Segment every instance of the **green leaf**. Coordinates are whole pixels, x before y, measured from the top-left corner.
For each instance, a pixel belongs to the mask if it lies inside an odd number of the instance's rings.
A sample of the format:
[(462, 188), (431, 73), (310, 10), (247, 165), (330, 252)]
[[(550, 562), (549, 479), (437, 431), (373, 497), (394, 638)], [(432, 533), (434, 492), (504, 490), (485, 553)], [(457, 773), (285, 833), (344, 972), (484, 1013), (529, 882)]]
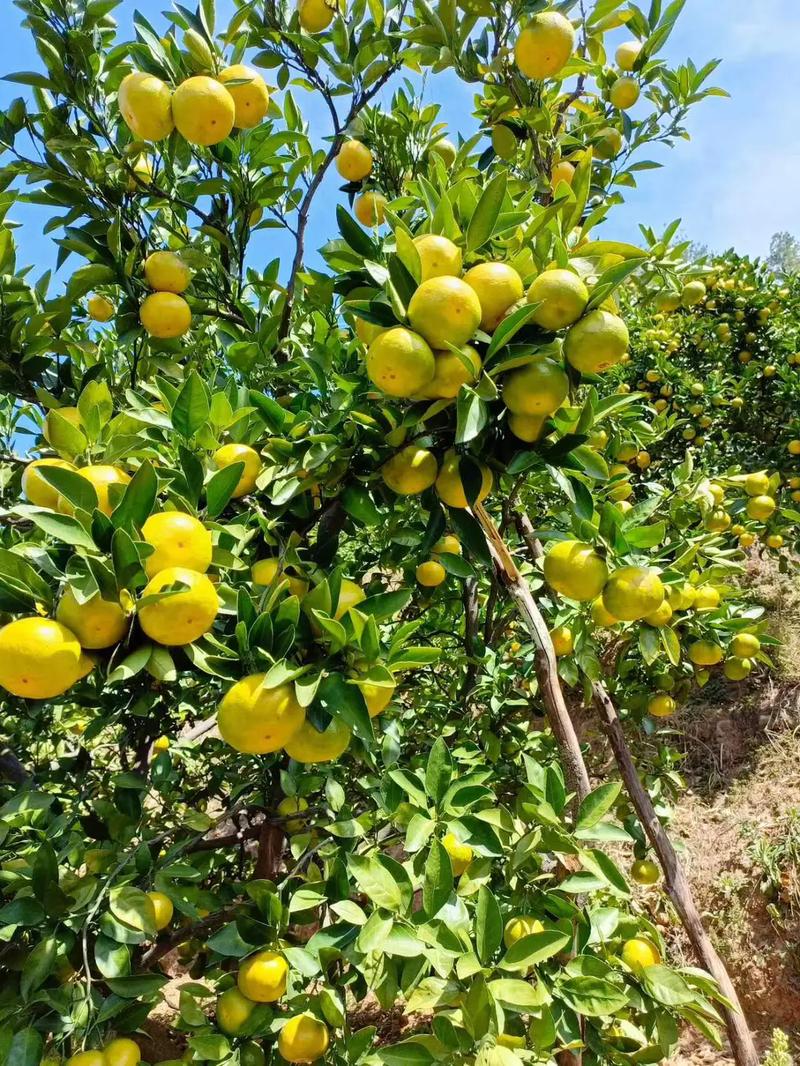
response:
[(405, 913), (410, 905), (412, 894), (412, 886), (407, 874), (400, 864), (383, 856), (360, 856), (351, 854), (348, 858), (348, 864), (362, 892), (378, 907), (398, 913)]
[(341, 494), (339, 498), (344, 509), (348, 514), (362, 524), (368, 527), (374, 526), (380, 523), (383, 517), (381, 512), (376, 506), (368, 490), (362, 485), (348, 485)]
[(452, 864), (448, 853), (439, 840), (432, 839), (424, 870), (423, 891), (423, 907), (428, 918), (432, 919), (447, 902), (453, 889), (453, 873)]
[(487, 965), (501, 944), (503, 933), (503, 922), (499, 905), (492, 891), (483, 884), (478, 891), (475, 924), (476, 947), (479, 960), (483, 965)]
[(244, 462), (237, 461), (219, 470), (210, 478), (205, 490), (207, 515), (212, 518), (222, 513), (232, 497), (244, 469)]
[(74, 506), (88, 512), (94, 511), (98, 504), (97, 494), (94, 486), (89, 480), (73, 470), (45, 466), (38, 469), (40, 475)]
[(501, 322), (493, 334), (491, 342), (486, 353), (486, 363), (490, 360), (492, 356), (510, 342), (514, 335), (531, 320), (539, 305), (535, 303), (518, 308), (505, 318)]
[(112, 513), (112, 522), (118, 528), (140, 528), (151, 513), (156, 499), (158, 484), (157, 477), (149, 460), (145, 460), (126, 487), (123, 497)]
[(20, 897), (0, 908), (0, 926), (35, 926), (44, 921), (45, 915), (44, 909), (36, 900), (29, 897)]
[(153, 999), (161, 988), (168, 980), (167, 976), (156, 974), (149, 974), (145, 975), (137, 975), (114, 979), (107, 979), (108, 986), (112, 992), (125, 999)]
[(531, 967), (557, 954), (565, 948), (570, 942), (570, 935), (556, 930), (543, 930), (521, 938), (509, 948), (500, 963), (501, 968), (526, 971)]
[(358, 687), (349, 684), (341, 674), (334, 672), (323, 678), (317, 690), (315, 702), (331, 715), (344, 721), (352, 730), (355, 735), (369, 745), (374, 744), (374, 728), (363, 697)]
[(474, 389), (463, 384), (459, 391), (456, 403), (457, 418), (456, 435), (456, 444), (466, 443), (476, 438), (489, 422), (489, 410), (487, 405)]
[(585, 830), (595, 825), (613, 806), (621, 789), (621, 782), (611, 782), (600, 786), (589, 794), (580, 804), (575, 829)]
[(375, 258), (377, 250), (373, 242), (368, 235), (340, 203), (336, 209), (337, 223), (345, 241), (353, 251), (362, 256), (371, 259)]
[(629, 1001), (625, 989), (603, 978), (588, 976), (578, 976), (559, 982), (558, 990), (562, 998), (578, 1013), (593, 1017), (599, 1017), (613, 1014), (625, 1007)]
[(51, 972), (56, 959), (57, 949), (57, 943), (54, 937), (47, 937), (37, 944), (30, 952), (25, 961), (20, 979), (20, 989), (23, 999), (27, 1000), (30, 994), (42, 985)]
[(422, 1044), (411, 1039), (397, 1043), (393, 1045), (377, 1049), (375, 1056), (377, 1061), (387, 1066), (428, 1066), (435, 1061), (432, 1053)]
[(368, 597), (357, 605), (358, 612), (374, 617), (377, 622), (382, 622), (400, 613), (410, 601), (413, 594), (410, 589), (402, 589), (385, 593), (379, 593)]
[(436, 806), (440, 805), (452, 779), (452, 760), (446, 744), (440, 736), (431, 748), (426, 765), (425, 778), (426, 791)]
[(640, 982), (648, 993), (658, 1002), (670, 1007), (678, 1006), (690, 1003), (696, 998), (696, 994), (679, 974), (664, 965), (656, 965), (644, 967), (638, 975)]
[(53, 594), (52, 589), (48, 582), (43, 579), (40, 573), (18, 554), (5, 548), (0, 548), (0, 585), (7, 587), (11, 590), (15, 598), (21, 597), (23, 602), (27, 605), (31, 605), (38, 600), (48, 607), (52, 604)]
[(97, 547), (93, 539), (76, 518), (71, 516), (39, 511), (35, 508), (24, 505), (19, 505), (11, 512), (28, 519), (49, 536), (64, 543), (96, 551)]
[(484, 189), (473, 214), (469, 222), (466, 234), (466, 250), (470, 252), (480, 248), (490, 240), (493, 234), (506, 192), (507, 180), (507, 174), (505, 170), (500, 170), (489, 182)]
[(487, 988), (493, 999), (502, 1006), (521, 1013), (525, 1013), (546, 1003), (549, 998), (549, 993), (540, 985), (535, 986), (521, 979), (499, 979), (488, 982)]
[(154, 910), (152, 902), (145, 892), (132, 886), (121, 886), (111, 890), (109, 897), (109, 904), (112, 915), (122, 923), (140, 931), (153, 935), (156, 931), (154, 921)]
[(43, 1057), (43, 1039), (39, 1031), (31, 1026), (26, 1026), (17, 1031), (12, 1038), (5, 1059), (5, 1066), (38, 1066)]
[(176, 399), (171, 412), (172, 423), (177, 432), (186, 439), (190, 439), (207, 422), (210, 411), (210, 402), (208, 389), (197, 371), (191, 369)]
[(90, 381), (83, 387), (77, 404), (82, 424), (91, 440), (97, 440), (103, 427), (110, 421), (113, 413), (113, 401), (108, 385), (103, 381)]
[(105, 935), (101, 934), (97, 937), (94, 948), (95, 960), (98, 969), (105, 978), (116, 978), (126, 976), (130, 973), (130, 952), (127, 945), (118, 943)]

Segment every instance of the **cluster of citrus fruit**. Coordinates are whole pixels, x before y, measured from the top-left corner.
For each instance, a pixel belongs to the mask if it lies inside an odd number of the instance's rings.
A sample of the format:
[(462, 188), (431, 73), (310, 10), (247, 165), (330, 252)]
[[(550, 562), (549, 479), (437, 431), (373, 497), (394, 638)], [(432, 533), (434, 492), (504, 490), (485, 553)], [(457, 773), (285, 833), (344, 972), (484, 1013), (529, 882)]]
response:
[[(286, 992), (289, 968), (285, 958), (279, 952), (264, 950), (250, 956), (240, 964), (235, 986), (225, 990), (217, 998), (215, 1015), (218, 1026), (226, 1035), (235, 1036), (240, 1034), (258, 1004), (269, 1004), (278, 1002)], [(287, 1018), (278, 1032), (277, 1049), (284, 1060), (290, 1063), (312, 1063), (325, 1055), (330, 1043), (330, 1033), (327, 1025), (308, 1011)]]
[(138, 140), (156, 142), (169, 136), (175, 129), (190, 144), (198, 146), (213, 146), (224, 140), (234, 128), (249, 129), (259, 124), (266, 115), (270, 96), (263, 78), (254, 70), (239, 63), (223, 69), (217, 77), (198, 75), (186, 79), (173, 91), (167, 83), (154, 75), (144, 72), (130, 72), (120, 83), (118, 94), (119, 109), (123, 119)]
[[(483, 362), (472, 341), (478, 331), (491, 336), (509, 314), (526, 303), (536, 305), (530, 318), (545, 334), (563, 333), (563, 350), (568, 364), (580, 374), (598, 374), (619, 363), (628, 349), (628, 331), (613, 302), (589, 309), (591, 294), (583, 279), (571, 269), (547, 268), (531, 281), (526, 294), (522, 277), (512, 265), (498, 261), (481, 262), (462, 273), (462, 253), (457, 244), (443, 236), (427, 233), (413, 238), (420, 265), (420, 282), (407, 305), (408, 326), (383, 327), (360, 321), (356, 327), (359, 338), (368, 345), (366, 367), (369, 378), (385, 395), (410, 400), (453, 399), (463, 385), (477, 382)], [(530, 442), (538, 439), (546, 421), (561, 405), (569, 392), (569, 378), (563, 365), (554, 358), (541, 356), (503, 376), (503, 399), (508, 412), (508, 428), (519, 439)]]
[(144, 273), (147, 285), (153, 290), (143, 301), (140, 308), (140, 320), (147, 334), (156, 339), (173, 339), (181, 336), (190, 328), (192, 319), (190, 308), (183, 295), (191, 282), (192, 276), (191, 270), (180, 256), (171, 251), (159, 250), (150, 254), (144, 262)]
[(431, 550), (431, 557), (416, 566), (416, 578), (419, 584), (424, 587), (435, 588), (442, 584), (446, 578), (447, 571), (440, 558), (443, 554), (456, 555), (461, 555), (462, 550), (459, 538), (452, 534), (446, 534), (436, 542)]
[(141, 1059), (141, 1053), (138, 1045), (135, 1041), (124, 1037), (111, 1040), (103, 1049), (85, 1050), (74, 1054), (66, 1060), (66, 1066), (138, 1066)]
[[(348, 139), (342, 144), (336, 157), (335, 164), (340, 175), (351, 185), (361, 184), (371, 175), (374, 161), (370, 148), (357, 139)], [(375, 227), (384, 224), (387, 202), (386, 197), (379, 191), (373, 189), (362, 192), (354, 201), (354, 213), (359, 222), (366, 227)]]

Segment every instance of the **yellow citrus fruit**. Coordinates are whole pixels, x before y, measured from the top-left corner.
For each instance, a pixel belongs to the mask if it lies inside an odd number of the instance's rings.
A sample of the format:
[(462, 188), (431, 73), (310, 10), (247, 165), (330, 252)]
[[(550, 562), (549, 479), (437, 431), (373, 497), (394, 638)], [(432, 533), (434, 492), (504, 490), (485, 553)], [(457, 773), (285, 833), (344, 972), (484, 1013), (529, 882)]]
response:
[(638, 100), (640, 95), (640, 87), (636, 77), (624, 76), (618, 78), (614, 83), (610, 89), (609, 98), (612, 105), (622, 110), (627, 110), (634, 106)]
[(220, 607), (216, 590), (207, 575), (181, 567), (167, 567), (150, 580), (143, 591), (143, 597), (154, 595), (179, 582), (188, 587), (139, 608), (139, 620), (144, 633), (158, 643), (170, 646), (183, 646), (191, 643), (210, 630)]
[(445, 553), (449, 555), (461, 555), (461, 541), (451, 533), (447, 533), (437, 541), (431, 549), (435, 555), (441, 555)]
[(692, 643), (688, 649), (688, 655), (691, 662), (696, 665), (703, 666), (712, 666), (717, 664), (723, 660), (723, 651), (721, 647), (712, 641), (706, 640), (699, 640)]
[(41, 475), (41, 468), (54, 467), (75, 471), (74, 465), (68, 461), (56, 458), (46, 458), (33, 461), (26, 465), (21, 481), (22, 490), (25, 497), (32, 505), (55, 510), (59, 496), (58, 491)]
[(434, 352), (435, 365), (434, 376), (424, 389), (421, 395), (425, 398), (440, 399), (457, 397), (462, 384), (473, 384), (479, 376), (482, 366), (480, 357), (476, 349), (470, 345), (465, 345), (460, 349), (461, 355), (450, 350)]
[[(444, 503), (453, 508), (465, 508), (471, 505), (466, 496), (463, 483), (461, 479), (459, 466), (460, 456), (453, 451), (448, 451), (445, 455), (435, 483), (436, 492)], [(482, 463), (478, 463), (481, 473), (481, 485), (475, 502), (480, 502), (488, 496), (491, 491), (493, 483), (493, 477), (490, 469)]]
[(545, 329), (555, 331), (573, 325), (583, 314), (589, 299), (589, 293), (584, 283), (579, 276), (572, 271), (563, 269), (545, 270), (536, 278), (528, 289), (527, 298), (529, 304), (540, 304), (533, 315), (533, 321)]
[(369, 346), (375, 338), (385, 332), (387, 328), (374, 323), (369, 322), (362, 318), (355, 316), (354, 328), (356, 335), (361, 342), (367, 346)]
[(769, 478), (766, 473), (760, 472), (748, 474), (744, 485), (745, 491), (748, 496), (753, 497), (767, 495), (769, 490)]
[(524, 442), (531, 443), (539, 440), (542, 434), (546, 420), (546, 416), (540, 415), (528, 415), (509, 412), (507, 421), (509, 429), (513, 435)]
[(747, 502), (746, 511), (747, 515), (753, 520), (764, 521), (768, 520), (775, 511), (777, 506), (775, 500), (770, 496), (764, 495), (750, 497)]
[(660, 607), (665, 597), (665, 589), (656, 571), (652, 568), (639, 566), (626, 566), (613, 571), (603, 591), (603, 602), (612, 615), (622, 621), (632, 621), (643, 618), (655, 611)]
[(158, 141), (168, 137), (174, 127), (172, 112), (172, 94), (170, 88), (161, 79), (144, 72), (134, 72), (127, 75), (120, 84), (118, 92), (118, 101), (120, 112), (124, 121), (139, 140), (150, 141)]
[(553, 645), (555, 653), (558, 657), (564, 656), (570, 654), (573, 650), (574, 644), (574, 640), (572, 632), (570, 628), (566, 626), (560, 626), (550, 630), (550, 635)]
[(453, 872), (456, 877), (460, 876), (468, 867), (473, 857), (473, 849), (467, 844), (460, 842), (453, 833), (447, 833), (443, 838), (442, 843), (450, 858)]
[(91, 663), (84, 654), (76, 635), (61, 623), (37, 616), (14, 620), (0, 629), (0, 685), (14, 695), (31, 699), (45, 699), (58, 696), (65, 692), (91, 669)]
[(381, 713), (390, 702), (396, 688), (396, 683), (386, 684), (380, 684), (364, 679), (357, 679), (356, 684), (364, 698), (370, 717), (375, 717)]
[(633, 938), (624, 943), (621, 954), (624, 962), (635, 971), (639, 971), (647, 967), (660, 964), (661, 958), (659, 951), (649, 940), (642, 938)]
[[(269, 94), (263, 78), (254, 69), (242, 64), (236, 64), (222, 70), (217, 79), (225, 86), (234, 103), (234, 127), (241, 129), (250, 129), (259, 124), (267, 113), (269, 102)], [(233, 81), (239, 81), (244, 83), (236, 85), (228, 85)]]
[(476, 292), (463, 280), (449, 276), (441, 276), (422, 282), (412, 296), (408, 306), (408, 317), (412, 327), (433, 348), (446, 350), (448, 343), (460, 348), (470, 339), (481, 322), (481, 306)]
[(328, 1027), (321, 1021), (309, 1014), (302, 1014), (291, 1017), (280, 1030), (278, 1037), (278, 1050), (283, 1059), (290, 1063), (308, 1064), (316, 1061), (324, 1056), (329, 1046), (330, 1040)]
[(355, 582), (346, 578), (342, 578), (340, 585), (339, 596), (334, 616), (335, 619), (340, 620), (351, 607), (355, 607), (361, 602), (366, 599), (366, 595), (363, 589)]
[(97, 594), (84, 603), (79, 603), (69, 587), (60, 600), (56, 613), (57, 620), (74, 634), (83, 648), (92, 650), (108, 648), (122, 640), (128, 628), (128, 620), (119, 603), (106, 600)]
[(619, 462), (626, 463), (632, 460), (637, 453), (637, 447), (634, 443), (626, 442), (621, 444), (616, 450), (616, 457)]
[(705, 284), (699, 280), (694, 280), (685, 284), (681, 292), (681, 302), (684, 307), (691, 307), (697, 305), (705, 298), (707, 290)]
[(597, 134), (594, 144), (594, 155), (599, 159), (608, 161), (613, 159), (618, 155), (622, 148), (623, 138), (620, 131), (612, 127), (606, 127)]
[(551, 173), (551, 186), (554, 192), (560, 183), (564, 182), (571, 187), (575, 173), (575, 166), (568, 161), (562, 160), (552, 166)]
[(731, 658), (725, 661), (723, 668), (724, 675), (728, 680), (735, 681), (742, 681), (752, 672), (752, 663), (750, 659), (744, 658)]
[(429, 560), (419, 564), (416, 568), (416, 579), (418, 583), (424, 587), (436, 587), (443, 583), (446, 578), (446, 572), (443, 566), (437, 560)]
[[(112, 501), (111, 487), (126, 486), (131, 480), (129, 475), (124, 471), (114, 466), (102, 464), (88, 466), (78, 469), (79, 474), (94, 486), (98, 502), (98, 509), (109, 516), (122, 496), (122, 491), (115, 488)], [(60, 497), (58, 506), (59, 510), (67, 511), (71, 509), (64, 499)]]
[(515, 58), (517, 66), (526, 77), (533, 79), (545, 79), (557, 75), (567, 63), (574, 47), (575, 31), (570, 21), (557, 11), (546, 11), (534, 17), (518, 38), (515, 45)]
[(282, 956), (272, 951), (261, 951), (249, 957), (240, 965), (237, 977), (238, 987), (243, 996), (255, 1002), (267, 1003), (277, 1001), (285, 993), (288, 970), (288, 965)]
[(106, 1060), (103, 1052), (96, 1050), (77, 1052), (66, 1060), (65, 1066), (106, 1066)]
[(217, 724), (222, 738), (237, 751), (253, 754), (265, 754), (282, 748), (297, 732), (305, 720), (305, 712), (296, 699), (293, 685), (289, 683), (270, 688), (264, 688), (265, 673), (259, 673), (247, 676), (232, 686), (219, 703), (217, 714)]
[(144, 268), (145, 278), (150, 288), (158, 292), (183, 293), (189, 286), (192, 276), (191, 270), (182, 258), (174, 252), (163, 250), (151, 253), (144, 262)]
[(223, 1033), (229, 1036), (236, 1036), (247, 1021), (255, 1008), (255, 1002), (243, 995), (238, 988), (232, 987), (221, 993), (216, 1002), (215, 1014), (217, 1024)]
[(726, 530), (730, 527), (732, 521), (730, 515), (722, 508), (716, 508), (707, 515), (704, 524), (705, 528), (709, 531), (714, 532), (722, 532)]
[(435, 359), (430, 346), (422, 336), (403, 327), (394, 327), (381, 334), (370, 345), (366, 359), (366, 367), (369, 378), (375, 385), (388, 395), (405, 398), (411, 397), (423, 391), (435, 375)]
[(617, 624), (618, 620), (607, 610), (602, 600), (602, 596), (599, 596), (592, 602), (591, 613), (592, 620), (596, 626), (607, 628), (611, 627)]
[(766, 537), (765, 542), (768, 547), (776, 550), (781, 548), (784, 543), (784, 537), (780, 534), (771, 534)]
[(438, 471), (438, 466), (435, 456), (429, 450), (413, 445), (409, 445), (399, 451), (384, 464), (381, 471), (385, 484), (398, 495), (415, 495), (421, 493), (434, 484)]
[(115, 308), (113, 303), (107, 298), (99, 294), (94, 293), (87, 299), (87, 308), (89, 317), (95, 321), (102, 322), (107, 322), (114, 316)]
[(563, 540), (553, 544), (545, 557), (543, 567), (545, 580), (554, 590), (571, 599), (579, 601), (594, 600), (601, 592), (608, 579), (608, 570), (605, 562), (589, 544), (574, 540)]
[(129, 193), (134, 193), (142, 191), (141, 185), (151, 185), (153, 180), (153, 164), (151, 159), (146, 156), (140, 156), (134, 163), (132, 167), (132, 174), (129, 174), (126, 184), (126, 188)]
[(676, 585), (670, 586), (667, 590), (667, 598), (673, 611), (684, 610), (690, 609), (694, 604), (696, 599), (697, 591), (689, 582), (685, 582), (680, 585)]
[(255, 562), (251, 569), (251, 579), (256, 586), (266, 587), (271, 585), (280, 571), (280, 580), (286, 579), (288, 583), (289, 594), (302, 598), (308, 590), (308, 582), (303, 579), (291, 575), (281, 568), (279, 559), (271, 557), (261, 559)]
[(460, 276), (462, 268), (462, 253), (460, 248), (446, 237), (433, 234), (424, 234), (414, 238), (414, 244), (419, 255), (421, 267), (421, 281), (443, 276)]
[(647, 624), (658, 628), (665, 626), (669, 623), (673, 615), (673, 609), (666, 595), (660, 606), (653, 612), (645, 616), (645, 620)]
[(481, 328), (488, 332), (493, 332), (497, 327), (511, 306), (523, 297), (524, 289), (523, 283), (519, 274), (513, 267), (501, 262), (486, 262), (474, 266), (465, 273), (463, 281), (473, 289), (478, 298), (481, 312), (480, 323)]
[(230, 133), (234, 125), (236, 110), (233, 97), (216, 79), (203, 75), (197, 75), (184, 80), (173, 93), (172, 112), (175, 125), (181, 135), (191, 144), (202, 146), (211, 146), (223, 141)]
[(628, 330), (623, 320), (613, 313), (598, 308), (592, 311), (573, 325), (566, 334), (564, 349), (568, 362), (581, 373), (597, 374), (617, 364), (627, 352), (629, 341)]
[(336, 14), (344, 8), (344, 4), (323, 0), (298, 0), (297, 8), (301, 27), (308, 33), (317, 33), (327, 28), (333, 20)]
[(308, 803), (304, 798), (296, 796), (287, 796), (282, 799), (278, 805), (277, 810), (280, 815), (286, 818), (284, 825), (288, 833), (296, 833), (300, 831), (305, 824), (305, 819), (301, 818), (290, 818), (285, 816), (302, 813), (308, 809)]
[(634, 40), (621, 43), (616, 50), (615, 59), (619, 69), (627, 72), (632, 70), (642, 48), (642, 43)]
[(504, 927), (503, 940), (506, 948), (510, 948), (522, 938), (544, 931), (544, 927), (541, 921), (530, 915), (519, 915), (508, 920)]
[(165, 752), (169, 750), (170, 744), (170, 740), (168, 736), (162, 735), (153, 742), (153, 749), (157, 752)]
[(244, 463), (244, 467), (232, 495), (236, 498), (249, 494), (255, 489), (257, 479), (260, 473), (262, 465), (261, 458), (257, 451), (250, 446), (238, 443), (230, 443), (220, 447), (214, 454), (213, 458), (217, 468), (222, 469), (238, 462)]
[(368, 191), (357, 198), (354, 203), (354, 213), (359, 222), (364, 226), (370, 228), (383, 225), (385, 219), (386, 199), (380, 192)]
[(789, 454), (796, 455), (800, 455), (800, 439), (795, 439), (788, 442), (787, 446), (787, 450)]
[(514, 133), (507, 125), (500, 123), (492, 128), (491, 138), (492, 146), (497, 156), (505, 160), (510, 160), (514, 158), (517, 152), (520, 143)]
[(696, 611), (708, 611), (713, 610), (719, 605), (721, 597), (719, 591), (713, 585), (707, 584), (695, 589), (692, 605)]
[(647, 710), (650, 715), (656, 717), (668, 717), (673, 715), (677, 708), (677, 704), (674, 698), (665, 693), (661, 693), (651, 697), (647, 705)]
[(340, 718), (333, 718), (324, 731), (320, 732), (311, 722), (305, 721), (284, 747), (287, 754), (296, 761), (304, 764), (330, 762), (341, 756), (348, 747), (351, 739), (351, 730)]
[(447, 168), (451, 167), (455, 162), (458, 152), (458, 150), (453, 142), (446, 138), (442, 137), (435, 141), (430, 145), (429, 152), (440, 157)]
[(645, 450), (638, 452), (635, 460), (637, 467), (641, 470), (646, 470), (651, 464), (651, 455)]
[(170, 897), (159, 891), (150, 891), (147, 894), (152, 904), (155, 918), (155, 926), (158, 931), (163, 930), (171, 921), (174, 911), (174, 907)]
[(137, 1066), (141, 1058), (140, 1048), (134, 1041), (128, 1038), (117, 1038), (108, 1043), (103, 1050), (106, 1066)]
[(563, 368), (553, 360), (545, 358), (537, 358), (531, 362), (510, 372), (504, 377), (502, 398), (507, 408), (516, 415), (548, 416), (554, 413), (566, 399), (569, 388), (569, 380)]
[(359, 182), (370, 175), (373, 164), (373, 157), (369, 148), (358, 140), (352, 139), (344, 142), (337, 155), (335, 161), (336, 168), (341, 176), (349, 182)]
[(654, 303), (655, 309), (660, 312), (669, 313), (675, 311), (681, 304), (681, 298), (679, 293), (667, 292), (662, 292), (656, 295)]
[(631, 877), (633, 881), (640, 884), (649, 885), (657, 883), (660, 878), (660, 870), (657, 864), (650, 860), (635, 860), (631, 866)]
[(180, 295), (167, 291), (150, 293), (141, 304), (139, 314), (141, 324), (149, 336), (159, 339), (173, 339), (181, 336), (190, 328), (192, 317), (188, 302)]
[(180, 566), (202, 573), (208, 571), (212, 558), (212, 535), (198, 519), (191, 515), (176, 511), (165, 511), (150, 515), (142, 527), (143, 540), (156, 550), (145, 559), (145, 570), (149, 579), (168, 567)]

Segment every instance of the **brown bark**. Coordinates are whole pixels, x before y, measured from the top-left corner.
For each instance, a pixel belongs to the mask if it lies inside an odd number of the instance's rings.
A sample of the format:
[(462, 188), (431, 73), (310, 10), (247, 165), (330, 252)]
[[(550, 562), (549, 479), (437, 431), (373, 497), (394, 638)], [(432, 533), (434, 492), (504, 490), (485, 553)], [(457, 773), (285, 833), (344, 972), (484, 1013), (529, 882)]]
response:
[(570, 790), (575, 794), (576, 803), (580, 803), (591, 791), (588, 774), (574, 726), (566, 705), (558, 676), (556, 656), (546, 623), (536, 604), (528, 584), (521, 575), (493, 521), (481, 504), (475, 504), (473, 511), (484, 532), (500, 579), (512, 597), (536, 647), (535, 668), (545, 710), (558, 746)]
[(649, 795), (641, 782), (614, 705), (604, 686), (596, 681), (592, 686), (595, 705), (599, 711), (624, 782), (637, 814), (663, 869), (665, 888), (689, 937), (698, 959), (716, 981), (722, 993), (733, 1004), (734, 1010), (723, 1003), (719, 1005), (724, 1018), (733, 1055), (738, 1066), (758, 1066), (759, 1059), (748, 1024), (743, 1012), (734, 986), (723, 962), (717, 953), (704, 928), (687, 879), (673, 846), (656, 813)]

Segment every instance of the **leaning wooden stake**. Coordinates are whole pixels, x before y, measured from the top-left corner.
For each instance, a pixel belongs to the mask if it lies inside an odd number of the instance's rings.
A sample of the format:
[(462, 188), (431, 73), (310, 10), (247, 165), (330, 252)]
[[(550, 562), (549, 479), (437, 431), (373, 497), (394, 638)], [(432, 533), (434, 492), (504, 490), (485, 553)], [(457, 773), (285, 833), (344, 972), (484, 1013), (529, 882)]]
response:
[(536, 604), (527, 581), (522, 577), (502, 537), (490, 516), (480, 504), (475, 504), (473, 511), (484, 532), (498, 573), (513, 599), (536, 647), (535, 667), (543, 702), (562, 758), (569, 788), (575, 794), (578, 804), (591, 792), (588, 774), (574, 726), (565, 702), (558, 675), (556, 656), (546, 623)]
[(603, 718), (605, 729), (626, 787), (639, 819), (662, 866), (666, 890), (677, 912), (701, 963), (715, 979), (722, 993), (733, 1004), (733, 1009), (721, 1004), (732, 1052), (738, 1066), (758, 1066), (759, 1057), (732, 981), (704, 928), (687, 879), (673, 847), (660, 821), (649, 796), (641, 782), (614, 705), (602, 683), (594, 682), (592, 686), (594, 701)]

